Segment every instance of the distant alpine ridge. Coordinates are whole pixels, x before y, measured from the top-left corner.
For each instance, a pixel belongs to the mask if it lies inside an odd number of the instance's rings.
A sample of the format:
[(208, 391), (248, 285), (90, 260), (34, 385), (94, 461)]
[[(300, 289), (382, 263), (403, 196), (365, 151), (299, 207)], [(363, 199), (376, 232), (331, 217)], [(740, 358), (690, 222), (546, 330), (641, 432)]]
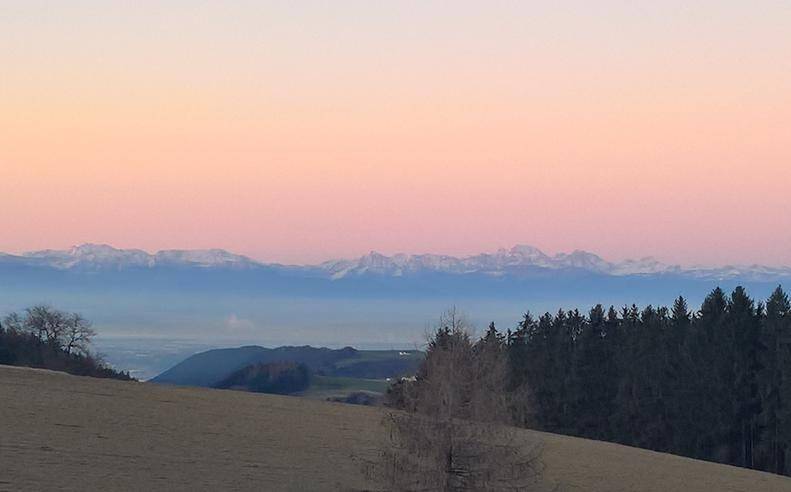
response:
[(136, 268), (152, 268), (164, 266), (175, 266), (209, 268), (247, 268), (256, 266), (261, 264), (244, 256), (233, 254), (221, 249), (197, 250), (166, 250), (151, 254), (139, 249), (118, 249), (108, 245), (92, 244), (85, 244), (66, 250), (46, 250), (30, 252), (17, 256), (0, 253), (0, 263), (16, 262), (34, 266), (50, 267), (61, 270), (122, 270)]
[(118, 249), (108, 245), (85, 244), (66, 250), (47, 250), (24, 253), (20, 255), (0, 254), (0, 265), (15, 265), (36, 266), (61, 270), (96, 271), (138, 269), (152, 269), (162, 267), (244, 270), (262, 268), (271, 268), (324, 277), (337, 280), (350, 277), (371, 276), (400, 277), (435, 273), (461, 275), (466, 274), (481, 274), (489, 276), (527, 276), (555, 271), (587, 273), (609, 276), (641, 276), (670, 275), (713, 280), (739, 279), (761, 281), (791, 278), (791, 267), (774, 267), (758, 265), (711, 267), (686, 267), (665, 264), (651, 257), (617, 262), (606, 261), (596, 254), (579, 250), (568, 253), (559, 253), (551, 256), (534, 247), (527, 245), (464, 257), (432, 254), (398, 254), (387, 256), (373, 251), (359, 258), (331, 260), (315, 265), (284, 265), (259, 262), (250, 258), (220, 249), (198, 250), (166, 250), (151, 254), (139, 249)]
[(611, 275), (620, 275), (658, 273), (680, 271), (679, 267), (665, 265), (652, 258), (646, 258), (618, 263), (611, 263), (592, 253), (578, 250), (571, 253), (561, 253), (551, 256), (534, 247), (526, 245), (518, 245), (510, 249), (501, 249), (493, 253), (486, 253), (460, 258), (451, 256), (430, 254), (416, 255), (397, 254), (390, 257), (374, 252), (354, 260), (333, 260), (318, 265), (334, 278), (371, 273), (382, 275), (399, 276), (427, 271), (458, 274), (473, 273), (485, 273), (493, 275), (506, 275), (510, 273), (528, 273), (530, 269), (568, 270), (573, 269)]

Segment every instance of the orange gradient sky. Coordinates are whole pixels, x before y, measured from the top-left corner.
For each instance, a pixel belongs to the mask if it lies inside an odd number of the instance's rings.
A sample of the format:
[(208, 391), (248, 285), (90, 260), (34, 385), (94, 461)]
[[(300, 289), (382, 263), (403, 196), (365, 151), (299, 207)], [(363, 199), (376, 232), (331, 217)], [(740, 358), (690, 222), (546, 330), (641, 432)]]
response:
[(191, 2), (15, 1), (0, 3), (0, 251), (16, 252), (94, 242), (147, 249), (220, 247), (268, 261), (303, 262), (363, 254), (369, 250), (468, 254), (526, 242), (551, 252), (581, 248), (615, 259), (653, 255), (670, 262), (791, 264), (791, 6), (787, 1), (625, 2), (621, 1), (501, 2)]

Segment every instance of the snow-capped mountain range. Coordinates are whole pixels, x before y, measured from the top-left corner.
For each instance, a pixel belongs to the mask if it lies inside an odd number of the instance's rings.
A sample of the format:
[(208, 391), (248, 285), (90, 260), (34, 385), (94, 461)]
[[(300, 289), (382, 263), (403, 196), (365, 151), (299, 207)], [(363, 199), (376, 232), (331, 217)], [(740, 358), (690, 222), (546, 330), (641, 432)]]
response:
[(341, 278), (351, 275), (374, 274), (394, 276), (400, 276), (429, 271), (458, 274), (479, 273), (497, 276), (510, 275), (528, 275), (532, 272), (543, 271), (579, 271), (611, 276), (650, 275), (668, 275), (672, 274), (695, 278), (720, 279), (769, 280), (791, 277), (791, 267), (772, 267), (759, 265), (712, 267), (687, 267), (665, 264), (652, 257), (646, 257), (636, 260), (631, 259), (619, 262), (609, 262), (597, 255), (586, 251), (576, 250), (570, 253), (559, 253), (551, 256), (534, 247), (526, 245), (517, 245), (510, 249), (501, 249), (493, 253), (486, 253), (460, 258), (442, 255), (410, 255), (400, 254), (387, 256), (374, 252), (354, 260), (334, 260), (318, 265), (333, 278)]
[(571, 253), (561, 253), (551, 256), (532, 246), (519, 245), (509, 249), (501, 249), (493, 253), (486, 253), (460, 258), (451, 256), (426, 254), (420, 255), (397, 254), (390, 257), (374, 252), (354, 260), (336, 260), (323, 263), (319, 266), (336, 278), (367, 273), (395, 276), (399, 276), (427, 271), (461, 274), (470, 273), (484, 273), (494, 275), (503, 275), (537, 268), (555, 270), (574, 269), (603, 274), (621, 275), (670, 272), (679, 268), (665, 265), (651, 258), (620, 263), (611, 263), (592, 253), (577, 250)]
[(134, 268), (153, 268), (159, 266), (179, 266), (209, 268), (247, 268), (257, 266), (258, 262), (244, 256), (233, 254), (221, 249), (197, 250), (166, 250), (151, 254), (139, 249), (118, 249), (107, 245), (85, 244), (66, 250), (47, 250), (24, 253), (20, 256), (4, 255), (1, 259), (15, 259), (40, 266), (46, 266), (62, 270), (76, 269), (87, 270), (120, 270)]
[(534, 247), (526, 245), (465, 257), (431, 254), (397, 254), (389, 256), (374, 252), (355, 259), (343, 259), (327, 261), (317, 265), (291, 266), (264, 263), (219, 249), (201, 250), (166, 250), (151, 254), (139, 249), (119, 249), (106, 245), (86, 244), (66, 250), (44, 250), (14, 255), (0, 254), (0, 265), (12, 263), (54, 268), (60, 270), (98, 271), (166, 267), (243, 270), (268, 267), (297, 271), (301, 270), (333, 279), (370, 275), (396, 277), (433, 273), (456, 274), (483, 274), (489, 276), (528, 276), (537, 272), (571, 271), (611, 276), (624, 276), (677, 275), (694, 278), (719, 279), (771, 280), (791, 277), (791, 267), (771, 267), (758, 265), (713, 267), (686, 267), (665, 264), (651, 257), (617, 262), (607, 261), (595, 254), (579, 250), (549, 255)]

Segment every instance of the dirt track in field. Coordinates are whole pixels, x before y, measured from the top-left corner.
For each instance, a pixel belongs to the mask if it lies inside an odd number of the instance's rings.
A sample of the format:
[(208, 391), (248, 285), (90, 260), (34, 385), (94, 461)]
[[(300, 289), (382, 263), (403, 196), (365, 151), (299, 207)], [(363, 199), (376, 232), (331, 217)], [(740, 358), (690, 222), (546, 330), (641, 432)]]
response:
[[(360, 459), (373, 456), (383, 437), (379, 409), (285, 397), (228, 391), (174, 387), (76, 377), (48, 371), (0, 366), (0, 490), (357, 490), (375, 488), (362, 477)], [(515, 429), (528, 442), (543, 442), (544, 482), (539, 489), (569, 491), (791, 491), (791, 479), (768, 474), (600, 442)]]

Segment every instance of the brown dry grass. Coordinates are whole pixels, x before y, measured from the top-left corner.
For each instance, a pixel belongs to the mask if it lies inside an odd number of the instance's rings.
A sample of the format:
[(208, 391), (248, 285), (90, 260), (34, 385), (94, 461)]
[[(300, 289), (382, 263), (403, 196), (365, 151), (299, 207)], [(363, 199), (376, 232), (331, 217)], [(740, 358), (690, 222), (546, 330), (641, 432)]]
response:
[[(0, 366), (0, 490), (110, 490), (114, 489), (153, 490), (353, 490), (367, 487), (355, 458), (371, 458), (382, 439), (381, 410), (295, 398), (215, 390), (172, 387), (75, 377), (53, 372)], [(543, 441), (544, 488), (574, 491), (756, 491), (791, 490), (791, 479), (768, 474), (600, 442), (515, 429), (528, 442)]]

